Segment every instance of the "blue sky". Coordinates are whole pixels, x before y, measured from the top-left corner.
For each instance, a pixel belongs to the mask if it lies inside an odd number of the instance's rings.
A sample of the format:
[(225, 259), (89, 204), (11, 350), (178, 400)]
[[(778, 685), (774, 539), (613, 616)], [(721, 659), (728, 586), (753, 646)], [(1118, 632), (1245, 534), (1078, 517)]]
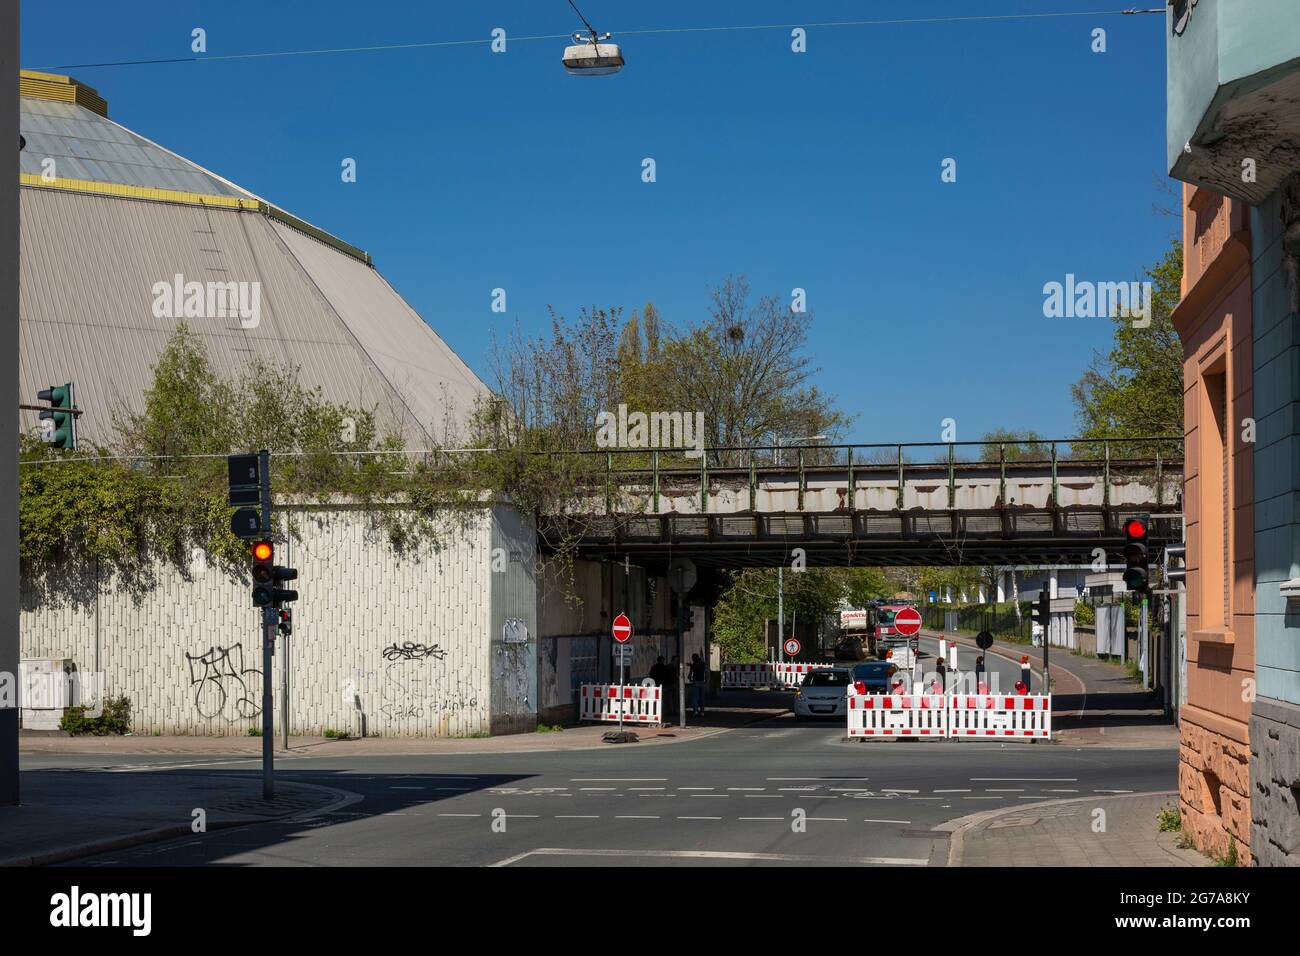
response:
[[(942, 418), (955, 417), (961, 441), (996, 427), (1031, 428), (1054, 438), (1076, 431), (1068, 387), (1111, 331), (1107, 319), (1044, 318), (1042, 286), (1067, 274), (1098, 281), (1133, 279), (1166, 251), (1179, 222), (1154, 210), (1173, 202), (1164, 189), (1165, 71), (1164, 18), (1101, 15), (1038, 20), (809, 29), (807, 54), (792, 54), (788, 29), (618, 36), (629, 64), (618, 77), (570, 78), (558, 64), (563, 40), (511, 42), (503, 55), (477, 44), (433, 49), (70, 70), (108, 99), (111, 117), (370, 252), (383, 275), (485, 379), (492, 331), (544, 329), (547, 305), (571, 315), (584, 305), (638, 307), (652, 299), (670, 321), (704, 316), (711, 287), (729, 273), (746, 274), (755, 292), (785, 297), (801, 286), (815, 315), (810, 343), (818, 384), (858, 419), (846, 437), (858, 441), (938, 441)], [(206, 29), (209, 55), (486, 38), (495, 26), (516, 37), (566, 33), (580, 26), (565, 0), (445, 3), (249, 2), (249, 0), (23, 3), (23, 65), (32, 68), (118, 60), (190, 56), (190, 30)], [(584, 0), (579, 6), (603, 30), (1085, 10), (1126, 6), (1104, 0), (893, 0), (770, 2)], [(495, 287), (507, 289), (508, 314), (489, 311)], [(342, 158), (357, 159), (358, 182), (341, 182)], [(1107, 30), (1107, 53), (1091, 52), (1091, 30)], [(957, 160), (957, 183), (940, 182), (941, 162)], [(640, 181), (645, 156), (656, 160), (657, 183)]]

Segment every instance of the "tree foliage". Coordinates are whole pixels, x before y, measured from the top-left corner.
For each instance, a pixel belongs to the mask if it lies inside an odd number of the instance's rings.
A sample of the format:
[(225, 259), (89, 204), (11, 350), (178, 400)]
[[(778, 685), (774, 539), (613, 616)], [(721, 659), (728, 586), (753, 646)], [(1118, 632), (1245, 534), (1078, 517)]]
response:
[[(1105, 354), (1098, 352), (1072, 390), (1081, 438), (1176, 436), (1183, 435), (1183, 346), (1169, 316), (1180, 300), (1182, 271), (1182, 242), (1175, 242), (1162, 259), (1145, 272), (1152, 284), (1151, 319), (1149, 326), (1137, 325), (1132, 317), (1113, 315), (1114, 330), (1112, 348)], [(1123, 445), (1125, 455), (1151, 454), (1158, 450), (1169, 454), (1170, 446), (1147, 442)], [(1077, 456), (1100, 454), (1100, 450), (1082, 444), (1074, 451)]]

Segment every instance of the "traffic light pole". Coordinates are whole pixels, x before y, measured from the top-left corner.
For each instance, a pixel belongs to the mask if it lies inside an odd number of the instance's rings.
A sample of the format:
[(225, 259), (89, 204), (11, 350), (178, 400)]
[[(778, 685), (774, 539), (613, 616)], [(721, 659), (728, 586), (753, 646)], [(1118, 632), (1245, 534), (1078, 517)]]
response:
[[(278, 612), (273, 603), (262, 608), (262, 720), (263, 798), (269, 800), (274, 798), (274, 747), (273, 682), (274, 643), (278, 622)], [(259, 452), (259, 467), (261, 522), (264, 533), (269, 533), (271, 526), (271, 500), (269, 462), (269, 451), (264, 449)]]

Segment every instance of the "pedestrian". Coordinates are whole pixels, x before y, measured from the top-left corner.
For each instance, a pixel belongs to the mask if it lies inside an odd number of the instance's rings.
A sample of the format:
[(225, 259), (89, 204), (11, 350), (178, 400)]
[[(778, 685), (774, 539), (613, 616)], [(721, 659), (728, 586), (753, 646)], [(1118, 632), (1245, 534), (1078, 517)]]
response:
[(667, 683), (668, 669), (663, 656), (659, 656), (654, 665), (650, 668), (648, 676), (658, 685), (662, 687)]
[(699, 654), (693, 654), (688, 673), (688, 677), (690, 685), (690, 704), (693, 716), (704, 717), (704, 691), (707, 672), (703, 661)]

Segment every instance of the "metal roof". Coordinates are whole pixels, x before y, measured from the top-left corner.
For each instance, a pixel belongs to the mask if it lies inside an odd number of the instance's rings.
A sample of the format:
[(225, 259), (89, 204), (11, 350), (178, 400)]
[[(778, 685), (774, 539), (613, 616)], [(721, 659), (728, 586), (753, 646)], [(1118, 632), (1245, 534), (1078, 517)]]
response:
[(44, 160), (53, 159), (52, 175), (61, 178), (161, 188), (214, 195), (256, 198), (249, 193), (99, 114), (75, 103), (22, 96), (20, 100), (20, 131), (27, 144), (19, 154), (21, 172), (39, 175), (51, 169)]

